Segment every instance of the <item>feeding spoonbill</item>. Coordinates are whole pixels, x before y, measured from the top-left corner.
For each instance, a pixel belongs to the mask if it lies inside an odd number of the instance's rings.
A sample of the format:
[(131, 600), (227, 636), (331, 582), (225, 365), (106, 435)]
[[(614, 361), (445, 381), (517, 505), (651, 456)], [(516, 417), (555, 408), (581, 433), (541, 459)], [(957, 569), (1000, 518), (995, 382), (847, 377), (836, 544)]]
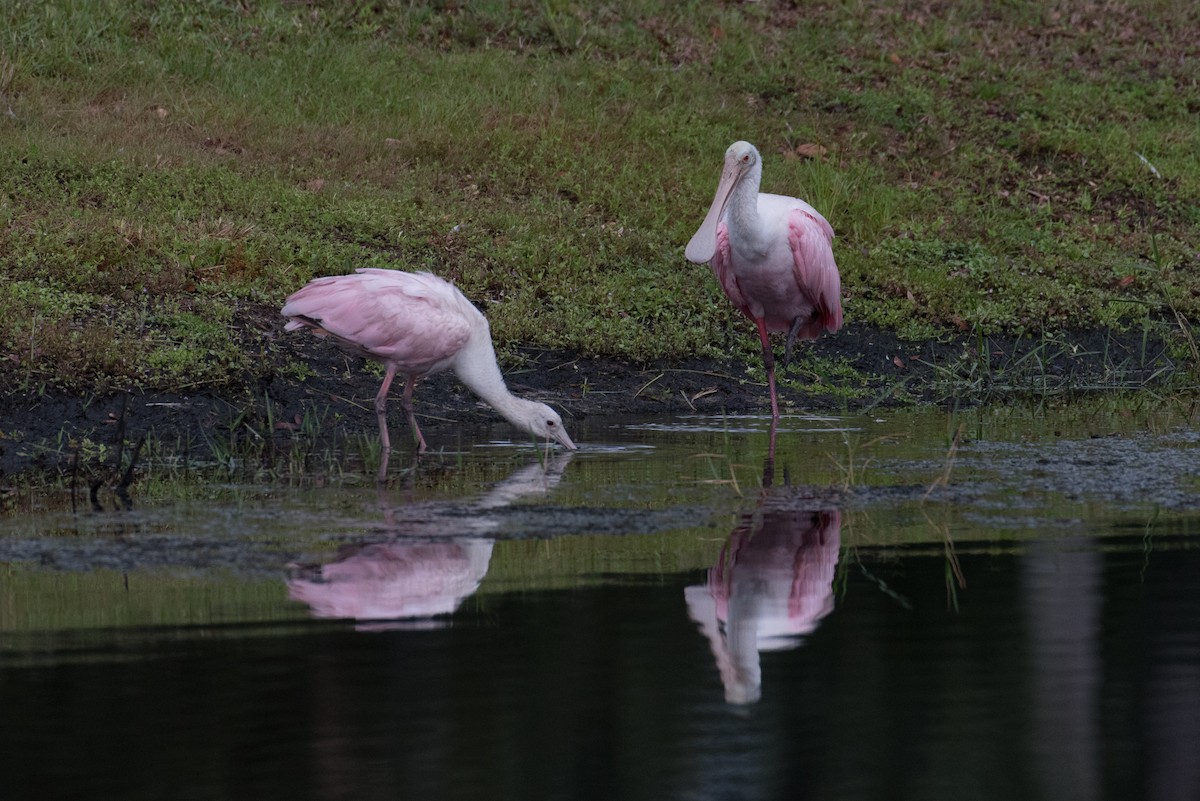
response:
[(571, 451), (576, 449), (558, 414), (545, 404), (516, 397), (509, 392), (498, 367), (486, 317), (452, 284), (427, 272), (413, 273), (364, 267), (353, 274), (316, 278), (288, 298), (280, 313), (288, 319), (285, 331), (307, 328), (333, 338), (344, 350), (383, 363), (386, 375), (374, 401), (383, 451), (378, 478), (383, 481), (390, 444), (386, 414), (387, 393), (398, 372), (407, 378), (401, 400), (420, 453), (428, 448), (413, 413), (412, 396), (417, 379), (450, 368), (466, 386), (515, 426), (541, 439), (556, 441)]
[(787, 332), (783, 364), (787, 364), (795, 339), (815, 339), (823, 331), (836, 332), (842, 325), (840, 278), (832, 251), (833, 229), (823, 216), (807, 203), (792, 197), (759, 192), (762, 173), (761, 157), (754, 145), (740, 140), (727, 149), (719, 185), (704, 221), (686, 246), (685, 257), (696, 264), (708, 262), (725, 294), (757, 326), (767, 372), (773, 418), (779, 417), (774, 368), (775, 362), (769, 339), (770, 332)]

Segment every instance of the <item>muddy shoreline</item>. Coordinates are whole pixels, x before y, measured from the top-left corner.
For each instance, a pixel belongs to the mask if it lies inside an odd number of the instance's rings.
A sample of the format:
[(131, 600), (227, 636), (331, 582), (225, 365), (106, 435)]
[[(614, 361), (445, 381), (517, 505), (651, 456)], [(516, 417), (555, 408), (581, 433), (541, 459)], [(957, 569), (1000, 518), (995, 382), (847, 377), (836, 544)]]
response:
[[(92, 464), (115, 459), (145, 435), (169, 450), (173, 446), (203, 459), (211, 443), (227, 441), (234, 430), (286, 440), (305, 425), (306, 418), (336, 419), (344, 431), (376, 431), (371, 404), (380, 379), (358, 359), (309, 334), (284, 335), (271, 314), (259, 313), (243, 334), (260, 336), (269, 343), (259, 375), (232, 379), (226, 386), (192, 391), (117, 391), (87, 397), (61, 392), (0, 392), (0, 484), (29, 474), (60, 475), (75, 468), (76, 453)], [(816, 377), (794, 364), (781, 374), (790, 381), (780, 389), (780, 405), (787, 411), (849, 411), (898, 405), (979, 402), (978, 386), (999, 395), (1020, 392), (1020, 381), (1040, 382), (1055, 392), (1160, 383), (1175, 372), (1161, 337), (1144, 338), (1141, 331), (1122, 333), (1100, 331), (1063, 333), (1051, 340), (947, 335), (942, 341), (908, 342), (889, 332), (852, 322), (836, 335), (803, 344), (810, 354), (849, 367), (848, 378)], [(592, 416), (762, 412), (770, 406), (760, 362), (738, 358), (690, 360), (640, 364), (521, 347), (501, 360), (510, 388), (516, 394), (548, 402), (560, 410), (570, 431), (571, 420)], [(438, 374), (419, 384), (415, 404), (427, 438), (434, 441), (456, 425), (500, 420), (450, 374)], [(305, 362), (314, 374), (300, 381), (287, 366)], [(392, 402), (393, 431), (404, 424), (398, 403)]]

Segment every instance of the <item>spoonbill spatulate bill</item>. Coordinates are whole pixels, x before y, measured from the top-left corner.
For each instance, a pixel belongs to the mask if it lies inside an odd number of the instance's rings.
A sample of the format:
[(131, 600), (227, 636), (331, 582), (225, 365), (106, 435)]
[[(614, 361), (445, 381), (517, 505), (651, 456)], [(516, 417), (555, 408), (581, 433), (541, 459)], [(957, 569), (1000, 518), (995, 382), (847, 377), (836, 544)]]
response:
[(760, 192), (762, 173), (761, 155), (752, 144), (739, 140), (727, 149), (720, 181), (704, 221), (686, 246), (685, 257), (693, 263), (709, 263), (724, 293), (757, 327), (767, 373), (773, 419), (779, 417), (775, 378), (775, 361), (768, 335), (773, 332), (787, 332), (783, 364), (789, 360), (795, 339), (816, 339), (823, 331), (836, 332), (842, 325), (840, 278), (832, 251), (833, 229), (822, 215), (802, 199)]
[(557, 442), (571, 451), (576, 449), (558, 414), (545, 404), (516, 397), (508, 389), (498, 366), (487, 319), (453, 284), (429, 273), (363, 268), (352, 274), (316, 278), (288, 298), (280, 313), (288, 319), (285, 331), (307, 328), (319, 335), (331, 337), (344, 350), (382, 363), (386, 374), (374, 402), (383, 452), (378, 479), (383, 480), (390, 445), (386, 413), (387, 393), (397, 373), (406, 377), (402, 403), (420, 453), (428, 448), (414, 415), (412, 397), (417, 379), (449, 368), (463, 383), (516, 427), (542, 440)]

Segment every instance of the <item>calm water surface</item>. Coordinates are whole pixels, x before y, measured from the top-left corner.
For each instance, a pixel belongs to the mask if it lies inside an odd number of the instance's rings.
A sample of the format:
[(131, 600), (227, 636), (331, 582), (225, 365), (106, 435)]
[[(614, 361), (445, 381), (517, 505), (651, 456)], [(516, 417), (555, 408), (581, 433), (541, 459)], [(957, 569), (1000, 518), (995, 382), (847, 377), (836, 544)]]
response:
[(508, 429), (466, 431), (444, 454), (393, 469), (393, 485), (383, 492), (345, 476), (291, 487), (204, 484), (170, 492), (143, 485), (133, 510), (71, 513), (42, 498), (0, 521), (0, 750), (6, 798), (829, 799), (1200, 799), (1200, 442), (1186, 412), (1111, 409), (1096, 411), (1011, 410), (785, 418), (771, 454), (768, 419), (753, 417), (575, 421), (578, 454), (550, 454), (503, 439)]

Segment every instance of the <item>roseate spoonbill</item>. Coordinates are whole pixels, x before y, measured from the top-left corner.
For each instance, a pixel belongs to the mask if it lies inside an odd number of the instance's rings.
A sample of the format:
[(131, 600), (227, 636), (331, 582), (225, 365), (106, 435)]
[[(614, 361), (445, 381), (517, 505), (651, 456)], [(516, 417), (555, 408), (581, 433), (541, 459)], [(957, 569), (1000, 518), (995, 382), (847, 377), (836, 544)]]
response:
[(787, 332), (783, 364), (788, 362), (795, 339), (816, 339), (823, 331), (836, 332), (841, 326), (840, 278), (832, 252), (833, 229), (823, 216), (807, 203), (792, 197), (759, 192), (762, 174), (761, 157), (754, 145), (740, 140), (727, 149), (721, 178), (711, 206), (701, 226), (686, 246), (685, 257), (695, 263), (710, 263), (719, 284), (730, 301), (755, 323), (760, 337), (769, 386), (773, 419), (779, 417), (774, 368), (775, 362), (769, 339), (770, 332)]
[(398, 372), (407, 378), (401, 400), (420, 453), (428, 448), (413, 413), (412, 396), (417, 379), (450, 367), (466, 386), (514, 425), (542, 439), (556, 441), (571, 451), (576, 449), (558, 414), (545, 404), (519, 398), (509, 393), (498, 366), (486, 317), (452, 284), (427, 272), (413, 273), (364, 267), (353, 274), (316, 278), (288, 298), (280, 313), (288, 319), (285, 331), (307, 328), (322, 336), (329, 335), (345, 350), (384, 364), (385, 376), (374, 402), (383, 450), (378, 479), (383, 481), (390, 444), (386, 413), (387, 393)]

